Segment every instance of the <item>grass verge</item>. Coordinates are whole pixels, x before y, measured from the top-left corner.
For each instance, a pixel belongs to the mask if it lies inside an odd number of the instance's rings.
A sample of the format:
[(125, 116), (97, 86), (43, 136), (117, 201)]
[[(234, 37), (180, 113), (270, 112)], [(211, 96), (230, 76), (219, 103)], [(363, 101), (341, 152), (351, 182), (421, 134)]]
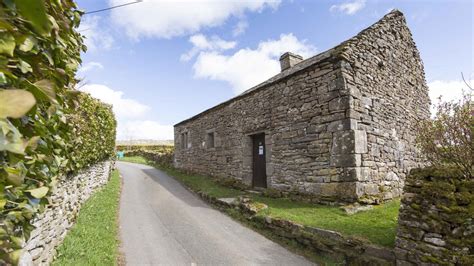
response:
[[(241, 195), (249, 196), (253, 201), (267, 204), (268, 208), (258, 214), (292, 221), (304, 225), (337, 231), (343, 234), (365, 240), (377, 245), (389, 247), (394, 247), (398, 214), (400, 204), (399, 200), (394, 200), (375, 207), (371, 210), (352, 215), (348, 215), (342, 210), (335, 206), (319, 205), (308, 203), (294, 201), (283, 198), (271, 198), (253, 194), (223, 186), (217, 183), (211, 178), (203, 176), (186, 174), (176, 169), (166, 169), (160, 168), (170, 175), (176, 178), (195, 191), (202, 191), (212, 196), (220, 198), (225, 197), (235, 197)], [(154, 164), (141, 157), (125, 157), (123, 161), (135, 162), (152, 165)]]
[(129, 157), (125, 157), (118, 159), (121, 161), (129, 162), (134, 163), (145, 164), (149, 164), (147, 160), (143, 157), (139, 156), (131, 156)]
[(118, 171), (113, 170), (110, 181), (104, 187), (89, 198), (82, 207), (78, 216), (77, 222), (72, 228), (58, 249), (57, 259), (51, 264), (56, 265), (116, 265), (119, 254), (118, 248), (119, 244), (118, 235), (118, 222), (117, 218), (118, 214), (120, 190), (120, 179)]
[(265, 203), (269, 208), (262, 211), (258, 214), (293, 221), (308, 226), (331, 230), (339, 232), (345, 235), (356, 237), (360, 239), (364, 239), (374, 244), (393, 248), (395, 240), (398, 214), (400, 205), (400, 200), (394, 200), (375, 207), (371, 210), (362, 212), (352, 215), (348, 215), (342, 210), (337, 207), (332, 206), (318, 205), (300, 202), (291, 201), (287, 199), (276, 199), (258, 196), (254, 196), (254, 201)]

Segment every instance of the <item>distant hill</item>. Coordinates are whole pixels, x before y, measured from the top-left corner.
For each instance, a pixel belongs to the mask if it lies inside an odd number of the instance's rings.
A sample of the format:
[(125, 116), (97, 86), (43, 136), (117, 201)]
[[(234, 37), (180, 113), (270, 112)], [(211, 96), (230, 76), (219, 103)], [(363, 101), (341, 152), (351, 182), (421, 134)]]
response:
[(174, 146), (174, 140), (117, 140), (116, 143), (116, 145), (163, 145)]

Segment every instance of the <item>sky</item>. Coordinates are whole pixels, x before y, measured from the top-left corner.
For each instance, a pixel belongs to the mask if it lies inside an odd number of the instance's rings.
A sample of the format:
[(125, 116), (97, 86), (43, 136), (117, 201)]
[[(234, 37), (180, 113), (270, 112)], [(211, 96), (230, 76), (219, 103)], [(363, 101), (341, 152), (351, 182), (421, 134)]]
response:
[[(403, 1), (363, 0), (310, 1), (286, 0), (181, 1), (144, 0), (143, 2), (102, 12), (85, 14), (78, 30), (86, 37), (85, 43), (89, 49), (82, 55), (83, 62), (76, 76), (82, 80), (78, 88), (105, 102), (112, 104), (118, 123), (117, 140), (145, 139), (166, 140), (173, 139), (173, 125), (198, 113), (214, 106), (264, 81), (280, 72), (279, 56), (289, 50), (306, 58), (334, 47), (377, 21), (395, 7), (404, 13), (422, 58), (432, 101), (441, 96), (446, 100), (460, 99), (462, 89), (468, 89), (462, 80), (462, 72), (466, 81), (474, 85), (473, 41), (474, 5), (472, 0), (407, 0)], [(87, 12), (127, 3), (134, 0), (77, 0), (79, 8)]]

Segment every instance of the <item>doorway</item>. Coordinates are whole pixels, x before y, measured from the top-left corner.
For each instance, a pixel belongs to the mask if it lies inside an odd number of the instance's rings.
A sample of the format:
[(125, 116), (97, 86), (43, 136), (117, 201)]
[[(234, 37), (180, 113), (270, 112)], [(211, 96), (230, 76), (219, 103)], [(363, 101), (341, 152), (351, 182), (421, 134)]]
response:
[(266, 161), (265, 138), (265, 133), (260, 134), (252, 135), (253, 149), (252, 147), (253, 159), (253, 164), (252, 168), (253, 172), (252, 185), (254, 187), (267, 188), (266, 173)]

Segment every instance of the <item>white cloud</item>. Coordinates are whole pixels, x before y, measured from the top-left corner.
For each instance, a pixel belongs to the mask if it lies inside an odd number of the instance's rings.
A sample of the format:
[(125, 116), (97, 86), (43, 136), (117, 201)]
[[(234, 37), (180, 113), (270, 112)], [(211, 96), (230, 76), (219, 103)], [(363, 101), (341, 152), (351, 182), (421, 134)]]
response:
[(352, 15), (356, 13), (360, 10), (365, 7), (366, 1), (364, 0), (354, 0), (351, 2), (345, 2), (338, 5), (333, 5), (330, 7), (330, 11), (332, 12), (336, 11), (344, 13), (350, 15)]
[(174, 139), (174, 130), (173, 126), (169, 125), (162, 125), (156, 121), (144, 120), (138, 120), (134, 121), (128, 121), (124, 123), (119, 123), (117, 130), (117, 139), (122, 140), (140, 140), (144, 139), (159, 140), (170, 140)]
[(95, 98), (112, 105), (117, 121), (117, 140), (136, 140), (140, 139), (163, 140), (169, 140), (174, 138), (173, 133), (173, 126), (169, 125), (163, 125), (156, 121), (143, 119), (151, 108), (135, 100), (124, 97), (124, 93), (120, 91), (116, 91), (104, 85), (98, 84), (88, 84), (78, 89), (90, 94)]
[(132, 99), (124, 98), (124, 93), (120, 91), (116, 91), (104, 85), (98, 84), (87, 84), (78, 89), (91, 94), (95, 98), (99, 99), (106, 103), (113, 105), (113, 110), (116, 115), (118, 119), (121, 118), (137, 118), (142, 116), (151, 109), (149, 106), (142, 104), (137, 101)]
[[(449, 81), (441, 80), (436, 80), (428, 83), (429, 91), (429, 95), (432, 103), (431, 113), (434, 114), (435, 109), (433, 106), (433, 104), (438, 104), (440, 95), (443, 101), (453, 101), (460, 100), (462, 96), (462, 92), (469, 92), (468, 86), (461, 80), (447, 80)], [(471, 86), (474, 85), (474, 79), (465, 81)]]
[(96, 62), (93, 61), (86, 63), (81, 66), (78, 70), (77, 72), (80, 73), (82, 73), (90, 71), (95, 69), (99, 70), (104, 68), (102, 64), (100, 62)]
[(240, 20), (234, 28), (232, 34), (233, 32), (233, 36), (235, 37), (240, 35), (243, 34), (248, 27), (249, 26), (248, 22), (244, 20)]
[(236, 44), (235, 42), (227, 41), (221, 39), (217, 36), (213, 36), (209, 41), (204, 35), (200, 34), (198, 35), (194, 35), (190, 37), (190, 42), (196, 47), (202, 50), (216, 50), (214, 49), (221, 50), (225, 50), (234, 48)]
[(249, 48), (242, 49), (231, 55), (225, 55), (219, 52), (213, 51), (200, 53), (193, 67), (195, 77), (200, 78), (207, 78), (213, 80), (219, 80), (228, 82), (233, 88), (234, 92), (238, 94), (262, 82), (280, 72), (279, 57), (286, 52), (292, 52), (307, 57), (316, 53), (316, 48), (305, 41), (300, 41), (291, 33), (289, 34), (282, 34), (278, 40), (271, 40), (260, 42), (257, 48), (253, 50)]
[(190, 36), (189, 41), (193, 44), (193, 48), (181, 56), (181, 61), (188, 61), (191, 59), (201, 51), (221, 51), (231, 49), (235, 47), (237, 43), (232, 41), (227, 41), (223, 40), (217, 36), (213, 36), (209, 39), (205, 36), (201, 34)]
[[(196, 33), (202, 29), (222, 25), (225, 21), (231, 17), (241, 17), (247, 12), (260, 12), (267, 8), (277, 8), (282, 0), (263, 0), (241, 1), (183, 0), (179, 1), (161, 0), (149, 0), (137, 4), (112, 10), (111, 15), (112, 21), (117, 25), (124, 28), (127, 34), (131, 37), (135, 39), (142, 37), (149, 37), (168, 38)], [(128, 0), (109, 0), (109, 6), (123, 4), (130, 1)]]
[(88, 47), (88, 51), (94, 52), (100, 50), (107, 50), (111, 48), (114, 42), (114, 39), (108, 30), (105, 30), (105, 27), (103, 25), (99, 25), (101, 22), (101, 16), (87, 16), (82, 20), (78, 30), (79, 32), (86, 37), (84, 43)]

